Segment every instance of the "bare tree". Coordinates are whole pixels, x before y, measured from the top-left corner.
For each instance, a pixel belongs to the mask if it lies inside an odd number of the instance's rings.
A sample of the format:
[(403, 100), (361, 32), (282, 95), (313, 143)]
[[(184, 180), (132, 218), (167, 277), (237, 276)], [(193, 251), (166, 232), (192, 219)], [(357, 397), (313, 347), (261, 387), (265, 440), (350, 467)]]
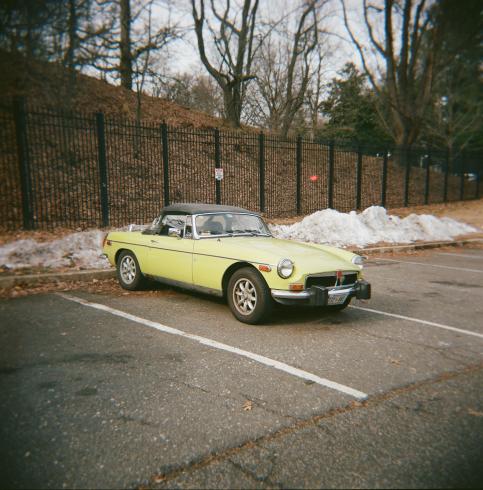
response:
[[(191, 0), (192, 13), (200, 58), (204, 66), (220, 87), (223, 93), (225, 116), (232, 126), (239, 127), (246, 87), (246, 83), (256, 77), (251, 71), (255, 48), (254, 44), (256, 20), (259, 0), (243, 0), (240, 20), (232, 13), (230, 0), (226, 0), (223, 11), (219, 11), (214, 0), (210, 1), (211, 11), (217, 23), (216, 28), (206, 20), (205, 4), (204, 0), (199, 0), (199, 6), (197, 0)], [(205, 42), (205, 26), (207, 27), (216, 49), (218, 57), (217, 63), (209, 61)]]
[(295, 29), (291, 31), (287, 21), (291, 19), (292, 15), (281, 23), (279, 28), (273, 29), (267, 37), (256, 58), (257, 86), (263, 100), (262, 111), (266, 112), (266, 120), (270, 129), (280, 132), (282, 136), (286, 137), (293, 124), (296, 115), (301, 109), (304, 103), (307, 90), (312, 77), (316, 72), (317, 49), (319, 45), (319, 30), (318, 15), (320, 8), (325, 2), (318, 0), (309, 0), (295, 11), (299, 13), (295, 23)]
[[(441, 48), (443, 29), (443, 24), (437, 14), (437, 8), (428, 7), (426, 0), (385, 0), (374, 3), (364, 0), (362, 6), (364, 23), (371, 50), (383, 64), (383, 72), (380, 78), (370, 59), (370, 53), (363, 46), (362, 36), (357, 37), (348, 17), (345, 0), (341, 0), (345, 25), (351, 40), (359, 53), (366, 75), (378, 97), (381, 120), (398, 147), (407, 148), (416, 142), (421, 130), (425, 113), (431, 101), (431, 90), (436, 72), (438, 56)], [(383, 33), (378, 37), (376, 23), (382, 17)]]
[(121, 86), (129, 90), (132, 90), (132, 73), (133, 55), (131, 47), (131, 25), (132, 21), (130, 0), (120, 0), (120, 40), (119, 44), (120, 54), (120, 58), (119, 69), (121, 81)]
[(314, 138), (318, 129), (320, 124), (319, 119), (323, 104), (323, 100), (322, 96), (324, 84), (324, 63), (326, 54), (322, 49), (320, 43), (317, 48), (314, 74), (311, 78), (311, 82), (307, 91), (305, 99), (305, 102), (307, 106), (310, 119), (310, 133), (312, 138)]
[(171, 76), (158, 76), (153, 89), (153, 95), (163, 97), (180, 105), (204, 112), (212, 116), (218, 117), (222, 117), (223, 113), (223, 104), (222, 95), (219, 87), (211, 76), (203, 74), (188, 72)]
[[(131, 0), (119, 0), (119, 16), (120, 20), (119, 49), (120, 54), (119, 63), (119, 73), (122, 87), (131, 90), (135, 81), (137, 93), (143, 89), (147, 75), (151, 67), (152, 55), (161, 50), (174, 40), (182, 35), (177, 25), (170, 22), (158, 26), (154, 26), (152, 13), (154, 0), (135, 2), (135, 11), (131, 9)], [(134, 22), (141, 26), (134, 34), (133, 29)]]

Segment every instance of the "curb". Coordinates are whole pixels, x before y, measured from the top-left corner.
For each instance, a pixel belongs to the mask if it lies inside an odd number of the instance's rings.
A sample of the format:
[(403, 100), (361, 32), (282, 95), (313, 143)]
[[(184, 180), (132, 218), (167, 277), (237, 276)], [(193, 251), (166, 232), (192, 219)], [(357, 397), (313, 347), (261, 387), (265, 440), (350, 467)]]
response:
[(453, 246), (463, 246), (475, 242), (483, 242), (483, 238), (471, 238), (467, 239), (464, 239), (452, 241), (430, 242), (419, 243), (403, 245), (376, 247), (361, 249), (352, 249), (352, 253), (365, 254), (373, 254), (397, 252), (402, 252), (419, 250)]
[(108, 270), (103, 269), (99, 270), (93, 270), (69, 272), (63, 272), (40, 274), (19, 275), (15, 276), (0, 277), (0, 289), (5, 289), (17, 286), (31, 286), (46, 283), (69, 282), (79, 281), (86, 282), (94, 280), (100, 280), (114, 278), (116, 274), (115, 270)]
[[(65, 282), (73, 282), (77, 281), (84, 282), (88, 282), (94, 280), (102, 280), (116, 277), (116, 272), (112, 269), (103, 269), (99, 270), (93, 270), (69, 272), (62, 272), (41, 274), (15, 275), (4, 277), (0, 277), (0, 289), (5, 289), (12, 288), (16, 286), (33, 286), (39, 284)], [(374, 254), (411, 251), (451, 246), (462, 246), (474, 242), (483, 242), (483, 238), (472, 238), (460, 240), (439, 242), (428, 242), (405, 245), (387, 246), (362, 249), (351, 249), (353, 253), (373, 255)]]

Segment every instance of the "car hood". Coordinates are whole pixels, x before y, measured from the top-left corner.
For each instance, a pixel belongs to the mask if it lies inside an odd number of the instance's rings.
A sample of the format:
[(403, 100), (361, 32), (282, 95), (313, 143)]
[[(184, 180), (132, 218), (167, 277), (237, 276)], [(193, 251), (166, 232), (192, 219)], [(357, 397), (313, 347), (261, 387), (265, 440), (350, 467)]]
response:
[(276, 267), (279, 261), (284, 258), (291, 259), (299, 271), (313, 272), (323, 272), (337, 270), (347, 270), (360, 271), (359, 267), (351, 263), (354, 254), (341, 249), (322, 245), (305, 243), (269, 237), (228, 237), (219, 239), (225, 256), (245, 260), (249, 262), (266, 263)]

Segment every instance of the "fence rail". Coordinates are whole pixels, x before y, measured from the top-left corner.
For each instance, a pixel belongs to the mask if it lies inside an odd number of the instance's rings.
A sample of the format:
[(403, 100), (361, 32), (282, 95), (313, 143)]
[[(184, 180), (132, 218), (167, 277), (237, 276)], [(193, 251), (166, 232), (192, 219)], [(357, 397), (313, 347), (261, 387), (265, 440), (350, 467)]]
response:
[[(120, 226), (133, 222), (144, 223), (153, 219), (163, 205), (175, 202), (203, 202), (236, 205), (263, 213), (269, 217), (285, 217), (310, 213), (327, 207), (345, 211), (376, 205), (396, 207), (479, 198), (483, 159), (482, 152), (461, 151), (452, 153), (436, 148), (415, 148), (403, 151), (383, 146), (376, 148), (339, 146), (334, 143), (294, 138), (284, 139), (270, 135), (210, 129), (174, 128), (164, 124), (131, 121), (106, 117), (101, 112), (93, 115), (73, 114), (27, 107), (22, 99), (16, 99), (11, 110), (0, 112), (0, 169), (3, 185), (0, 195), (0, 228), (5, 229), (49, 229), (58, 227), (77, 228)], [(223, 180), (215, 180), (215, 170), (219, 176), (221, 168), (223, 172)]]

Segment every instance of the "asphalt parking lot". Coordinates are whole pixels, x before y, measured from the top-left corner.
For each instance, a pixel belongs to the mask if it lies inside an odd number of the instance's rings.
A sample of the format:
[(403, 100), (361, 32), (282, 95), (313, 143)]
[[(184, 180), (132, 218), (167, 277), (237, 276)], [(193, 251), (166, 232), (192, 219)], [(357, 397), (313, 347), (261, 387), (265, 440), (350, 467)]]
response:
[(373, 298), (366, 302), (353, 300), (352, 306), (337, 314), (319, 310), (279, 307), (269, 325), (251, 326), (236, 321), (222, 300), (160, 287), (155, 292), (116, 294), (83, 290), (30, 296), (0, 301), (0, 421), (0, 481), (4, 487), (28, 488), (189, 487), (283, 488), (304, 487), (482, 487), (483, 476), (483, 249), (469, 247), (404, 256), (372, 257), (364, 273), (373, 286)]

